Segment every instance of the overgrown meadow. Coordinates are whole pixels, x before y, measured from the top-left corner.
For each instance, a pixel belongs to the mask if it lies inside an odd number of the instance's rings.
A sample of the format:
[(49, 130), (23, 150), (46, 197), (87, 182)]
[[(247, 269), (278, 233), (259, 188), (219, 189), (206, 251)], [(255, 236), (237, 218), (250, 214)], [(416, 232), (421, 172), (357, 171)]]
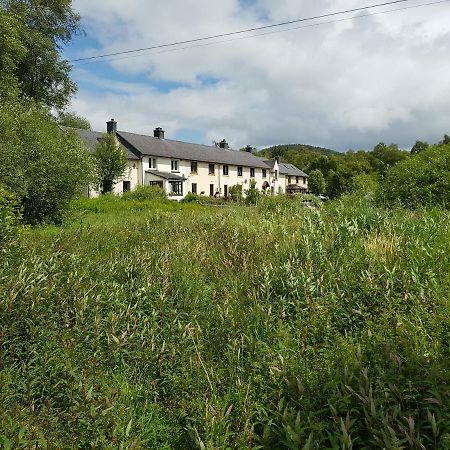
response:
[(16, 244), (1, 254), (0, 279), (0, 447), (7, 449), (247, 449), (450, 449), (450, 212), (440, 209), (415, 211), (378, 209), (368, 200), (345, 198), (314, 209), (303, 206), (298, 200), (264, 198), (258, 206), (215, 207), (107, 198), (75, 201), (72, 206), (71, 221), (60, 227), (46, 226), (23, 230)]

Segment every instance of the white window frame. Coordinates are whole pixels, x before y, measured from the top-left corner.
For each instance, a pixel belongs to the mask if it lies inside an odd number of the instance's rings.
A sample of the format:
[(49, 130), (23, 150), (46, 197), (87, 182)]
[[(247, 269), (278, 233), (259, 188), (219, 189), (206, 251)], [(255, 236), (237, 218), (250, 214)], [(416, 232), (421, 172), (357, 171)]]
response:
[(171, 160), (171, 172), (179, 172), (179, 160)]

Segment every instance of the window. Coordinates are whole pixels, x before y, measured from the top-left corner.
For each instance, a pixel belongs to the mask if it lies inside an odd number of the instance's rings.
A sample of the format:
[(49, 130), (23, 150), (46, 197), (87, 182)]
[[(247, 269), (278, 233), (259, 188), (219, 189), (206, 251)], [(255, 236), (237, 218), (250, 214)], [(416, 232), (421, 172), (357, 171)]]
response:
[(266, 178), (267, 176), (267, 171), (266, 169), (262, 169), (262, 178)]
[(306, 181), (306, 177), (303, 177), (303, 184), (306, 184), (307, 180)]
[(157, 167), (157, 159), (155, 158), (149, 158), (149, 165), (150, 169), (156, 169)]
[(223, 175), (228, 176), (229, 174), (229, 166), (227, 165), (223, 165)]
[(191, 173), (196, 174), (198, 171), (198, 167), (197, 162), (192, 161), (191, 164)]
[(299, 182), (299, 178), (297, 175), (296, 180), (296, 184), (300, 183)]
[(150, 181), (149, 184), (151, 186), (156, 186), (162, 188), (163, 188), (163, 181)]
[(172, 195), (181, 196), (183, 195), (183, 185), (182, 181), (171, 181), (170, 183), (172, 187)]
[(179, 170), (179, 161), (177, 160), (172, 160), (171, 163), (171, 171), (174, 172), (178, 172)]
[(210, 184), (210, 196), (213, 197), (214, 195), (214, 184)]
[(238, 166), (237, 169), (238, 176), (242, 177), (243, 175), (243, 168), (242, 166)]
[(288, 184), (291, 184), (291, 176), (288, 176)]
[(250, 176), (251, 178), (255, 178), (255, 168), (250, 168)]
[(278, 170), (275, 170), (275, 180), (278, 180)]
[(123, 192), (125, 193), (130, 191), (131, 189), (131, 182), (129, 181), (123, 181)]
[(209, 164), (209, 173), (210, 175), (214, 175), (215, 173), (215, 165), (213, 164)]
[(197, 194), (197, 185), (196, 183), (192, 183), (191, 187), (191, 191), (193, 194)]

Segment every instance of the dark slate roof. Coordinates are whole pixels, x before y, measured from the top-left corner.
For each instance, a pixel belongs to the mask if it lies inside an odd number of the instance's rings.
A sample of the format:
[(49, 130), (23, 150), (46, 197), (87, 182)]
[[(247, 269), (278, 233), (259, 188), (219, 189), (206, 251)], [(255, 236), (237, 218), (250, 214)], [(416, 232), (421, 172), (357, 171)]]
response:
[[(290, 176), (294, 176), (309, 177), (306, 173), (302, 171), (295, 166), (291, 164), (280, 162), (279, 165), (279, 170), (280, 174), (282, 174)], [(275, 165), (275, 161), (273, 160), (265, 160), (266, 164), (270, 166), (271, 169), (273, 169)]]
[(187, 179), (182, 176), (171, 173), (158, 171), (156, 170), (151, 169), (146, 171), (146, 173), (148, 173), (167, 180), (179, 181), (183, 181)]
[[(88, 130), (77, 129), (65, 127), (60, 127), (66, 131), (74, 131), (80, 138), (84, 143), (90, 152), (94, 152), (98, 143), (103, 137), (104, 133), (97, 132)], [(124, 149), (128, 159), (135, 160), (139, 160), (139, 158), (127, 148)]]
[(127, 143), (131, 144), (130, 150), (141, 154), (151, 156), (181, 159), (203, 162), (260, 168), (269, 168), (264, 159), (257, 157), (250, 153), (197, 144), (188, 143), (165, 139), (159, 139), (154, 137), (119, 131), (118, 135), (124, 145)]
[(295, 166), (294, 165), (281, 162), (280, 164), (279, 162), (280, 172), (282, 174), (284, 174), (289, 176), (293, 176), (308, 177), (308, 175), (304, 172), (299, 169)]

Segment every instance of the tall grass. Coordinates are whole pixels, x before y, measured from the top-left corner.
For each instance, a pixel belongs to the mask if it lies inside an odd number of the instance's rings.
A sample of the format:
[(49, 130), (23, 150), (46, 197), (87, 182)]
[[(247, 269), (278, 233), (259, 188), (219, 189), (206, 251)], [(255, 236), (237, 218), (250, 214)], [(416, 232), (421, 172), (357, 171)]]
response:
[(0, 441), (6, 448), (70, 448), (231, 449), (240, 448), (295, 449), (450, 448), (449, 339), (450, 259), (450, 213), (442, 210), (409, 211), (376, 209), (366, 201), (351, 199), (326, 204), (322, 209), (308, 209), (293, 201), (272, 201), (254, 207), (208, 208), (197, 205), (112, 199), (75, 202), (71, 213), (76, 222), (60, 227), (35, 228), (23, 235), (14, 254), (3, 259), (0, 269)]

